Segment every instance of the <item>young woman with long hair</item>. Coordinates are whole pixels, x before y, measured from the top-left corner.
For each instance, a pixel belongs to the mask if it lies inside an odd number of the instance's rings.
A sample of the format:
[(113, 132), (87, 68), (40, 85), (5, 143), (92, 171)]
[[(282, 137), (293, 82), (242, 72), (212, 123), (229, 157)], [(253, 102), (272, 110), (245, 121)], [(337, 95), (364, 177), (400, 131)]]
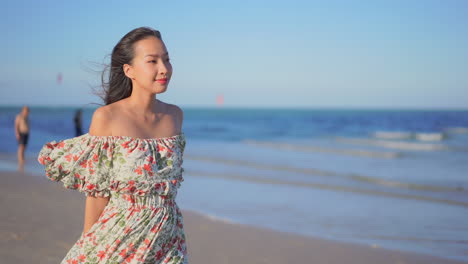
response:
[(113, 49), (107, 75), (103, 75), (104, 106), (99, 107), (93, 114), (89, 132), (77, 137), (45, 143), (38, 157), (38, 161), (44, 165), (47, 177), (54, 181), (61, 181), (66, 188), (75, 189), (86, 194), (86, 200), (83, 232), (61, 263), (188, 263), (186, 243), (181, 211), (175, 202), (178, 189), (183, 179), (183, 154), (185, 146), (185, 135), (182, 130), (183, 112), (178, 106), (162, 102), (155, 96), (166, 91), (172, 76), (172, 68), (167, 50), (159, 31), (145, 26), (131, 31), (122, 38)]

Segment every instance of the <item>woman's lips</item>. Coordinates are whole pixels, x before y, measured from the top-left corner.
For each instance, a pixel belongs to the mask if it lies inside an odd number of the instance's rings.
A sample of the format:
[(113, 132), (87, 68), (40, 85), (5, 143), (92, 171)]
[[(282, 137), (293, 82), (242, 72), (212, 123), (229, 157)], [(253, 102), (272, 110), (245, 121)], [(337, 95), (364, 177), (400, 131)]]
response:
[(157, 79), (156, 81), (159, 83), (164, 84), (168, 82), (168, 79), (164, 78), (162, 79)]

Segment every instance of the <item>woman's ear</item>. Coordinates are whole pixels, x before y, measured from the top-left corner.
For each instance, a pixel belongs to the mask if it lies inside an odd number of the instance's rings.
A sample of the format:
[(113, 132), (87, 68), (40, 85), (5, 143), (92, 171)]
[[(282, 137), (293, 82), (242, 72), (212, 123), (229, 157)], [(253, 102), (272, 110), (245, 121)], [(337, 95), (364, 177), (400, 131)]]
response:
[(131, 79), (134, 79), (133, 73), (133, 69), (131, 65), (127, 64), (124, 64), (123, 67), (123, 71), (126, 76)]

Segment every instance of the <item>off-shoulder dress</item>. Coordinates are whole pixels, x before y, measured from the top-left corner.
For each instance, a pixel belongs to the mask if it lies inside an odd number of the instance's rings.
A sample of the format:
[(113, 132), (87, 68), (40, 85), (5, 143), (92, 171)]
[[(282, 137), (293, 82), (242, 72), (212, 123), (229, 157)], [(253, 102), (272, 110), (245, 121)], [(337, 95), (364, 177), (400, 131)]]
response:
[(45, 174), (51, 180), (63, 183), (64, 187), (77, 190), (88, 195), (100, 197), (109, 197), (109, 202), (95, 223), (87, 232), (82, 234), (66, 255), (61, 263), (188, 263), (186, 241), (181, 211), (175, 201), (178, 189), (183, 179), (183, 154), (186, 142), (184, 132), (170, 137), (145, 139), (123, 136), (98, 136), (87, 133), (80, 136), (59, 141), (52, 141), (45, 144), (38, 155), (38, 160), (45, 168)]

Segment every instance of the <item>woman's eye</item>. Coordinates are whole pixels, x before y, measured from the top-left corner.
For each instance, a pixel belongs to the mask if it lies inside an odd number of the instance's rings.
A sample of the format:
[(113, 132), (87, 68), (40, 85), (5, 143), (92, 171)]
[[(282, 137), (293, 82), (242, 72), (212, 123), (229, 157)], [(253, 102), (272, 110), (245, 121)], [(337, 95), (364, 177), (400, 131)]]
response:
[[(157, 61), (156, 60), (153, 60), (149, 61), (149, 63), (157, 63)], [(169, 58), (165, 60), (168, 62), (171, 60)]]

